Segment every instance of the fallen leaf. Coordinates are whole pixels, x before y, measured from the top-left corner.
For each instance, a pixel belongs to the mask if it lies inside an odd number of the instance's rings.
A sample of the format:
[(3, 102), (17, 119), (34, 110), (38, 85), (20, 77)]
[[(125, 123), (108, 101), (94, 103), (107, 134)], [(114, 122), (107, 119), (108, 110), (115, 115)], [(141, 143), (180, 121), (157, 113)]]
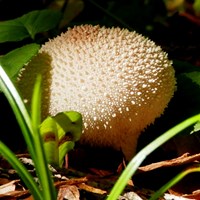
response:
[(181, 156), (170, 160), (168, 160), (162, 161), (150, 164), (145, 166), (139, 167), (138, 172), (146, 172), (154, 170), (159, 168), (168, 167), (178, 166), (186, 164), (195, 162), (196, 161), (200, 161), (200, 152), (199, 154), (191, 155), (190, 157), (189, 153), (186, 153)]
[(11, 181), (8, 183), (4, 184), (0, 186), (0, 194), (4, 194), (10, 192), (15, 191), (16, 186), (16, 182), (17, 183), (21, 180), (13, 180), (15, 181)]
[(104, 190), (90, 186), (83, 183), (78, 185), (79, 188), (84, 190), (90, 192), (98, 194), (104, 194), (108, 193)]
[(80, 198), (80, 194), (78, 189), (77, 186), (73, 185), (65, 185), (59, 188), (57, 200), (69, 199), (72, 200), (79, 200)]

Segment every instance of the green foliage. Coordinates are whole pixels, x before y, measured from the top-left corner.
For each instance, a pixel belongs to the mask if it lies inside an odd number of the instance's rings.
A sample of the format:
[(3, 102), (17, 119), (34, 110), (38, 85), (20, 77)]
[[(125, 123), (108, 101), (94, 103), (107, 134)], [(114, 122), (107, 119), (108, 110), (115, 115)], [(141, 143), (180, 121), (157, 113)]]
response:
[[(32, 176), (18, 159), (13, 152), (10, 151), (9, 148), (0, 141), (0, 154), (6, 158), (10, 163), (18, 172), (19, 175), (27, 186), (35, 199), (42, 200), (50, 200), (56, 199), (56, 192), (54, 187), (51, 173), (48, 167), (48, 163), (49, 153), (52, 158), (51, 150), (59, 151), (59, 156), (58, 163), (53, 163), (60, 165), (60, 168), (63, 163), (64, 157), (68, 151), (72, 149), (75, 141), (79, 140), (81, 134), (82, 128), (82, 119), (80, 114), (72, 111), (58, 114), (53, 121), (45, 125), (46, 130), (44, 127), (44, 123), (40, 125), (40, 110), (41, 88), (41, 76), (38, 76), (34, 89), (32, 101), (31, 112), (31, 116), (29, 116), (24, 104), (17, 91), (10, 79), (2, 67), (0, 65), (0, 86), (7, 98), (15, 114), (19, 124), (22, 130), (23, 135), (27, 144), (28, 149), (33, 160), (40, 186), (38, 187)], [(54, 147), (54, 149), (52, 149), (52, 145), (45, 145), (45, 141), (42, 140), (46, 133), (45, 131), (51, 131), (52, 124), (56, 126), (55, 135), (58, 135), (58, 139), (62, 141), (60, 145), (57, 144), (61, 141), (56, 141), (57, 143)], [(66, 132), (72, 136), (66, 140)]]
[(14, 169), (16, 169), (19, 175), (27, 187), (28, 189), (29, 187), (30, 193), (36, 198), (34, 199), (42, 200), (42, 197), (37, 185), (32, 176), (27, 170), (24, 165), (20, 162), (14, 153), (1, 141), (0, 142), (0, 155), (1, 155), (8, 160), (8, 162), (12, 165)]
[(33, 43), (32, 44), (28, 44), (24, 46), (11, 51), (12, 52), (7, 53), (7, 54), (0, 57), (0, 62), (6, 72), (11, 79), (12, 79), (17, 76), (21, 68), (35, 55), (36, 55), (40, 47), (40, 45)]
[[(27, 144), (28, 149), (35, 165), (35, 167), (41, 187), (42, 188), (38, 187), (33, 178), (25, 168), (18, 160), (14, 154), (1, 142), (2, 144), (0, 151), (1, 154), (5, 156), (5, 157), (13, 166), (18, 172), (24, 182), (30, 190), (35, 199), (41, 200), (44, 199), (48, 200), (55, 199), (56, 195), (55, 189), (52, 181), (50, 172), (48, 168), (41, 140), (39, 132), (37, 130), (39, 125), (36, 123), (39, 121), (34, 119), (38, 116), (34, 114), (32, 120), (29, 115), (22, 100), (19, 95), (16, 89), (8, 76), (0, 65), (0, 86), (2, 90), (7, 98), (12, 108), (22, 131), (24, 137)], [(36, 86), (34, 92), (33, 99), (38, 99), (33, 102), (33, 107), (36, 108), (40, 105), (40, 100), (39, 96), (40, 90), (40, 86), (41, 82), (37, 80)], [(35, 110), (36, 113), (40, 110)]]
[(56, 27), (58, 24), (61, 18), (61, 13), (57, 11), (49, 10), (45, 9), (47, 10), (39, 10), (33, 11), (18, 18), (11, 20), (0, 22), (0, 43), (11, 41), (19, 41), (24, 39), (30, 37), (34, 39), (36, 34), (38, 33), (47, 31)]
[(37, 158), (33, 159), (35, 168), (36, 170), (38, 179), (42, 189), (41, 192), (41, 196), (45, 199), (53, 200), (57, 197), (56, 193), (55, 188), (53, 184), (52, 175), (49, 169), (48, 168), (47, 157), (46, 159), (45, 153), (44, 146), (39, 128), (40, 124), (40, 117), (41, 109), (40, 111), (41, 105), (41, 77), (42, 76), (38, 75), (34, 88), (33, 93), (31, 108), (31, 123), (32, 127), (33, 143), (36, 157)]
[[(136, 171), (145, 158), (160, 146), (183, 130), (197, 122), (200, 121), (200, 114), (198, 114), (186, 120), (172, 128), (160, 136), (148, 145), (145, 147), (138, 153), (136, 155), (129, 163), (121, 175), (112, 189), (111, 192), (108, 197), (107, 200), (114, 200), (118, 198), (118, 197), (122, 192), (126, 185), (128, 181)], [(161, 193), (158, 194), (161, 195)]]
[[(26, 109), (16, 89), (10, 80), (15, 78), (21, 68), (38, 52), (40, 45), (33, 43), (24, 46), (14, 50), (0, 57), (0, 71), (0, 86), (11, 105), (20, 126), (28, 148), (35, 165), (40, 184), (40, 188), (30, 174), (13, 153), (0, 141), (0, 152), (12, 165), (17, 171), (35, 199), (44, 200), (56, 199), (56, 192), (53, 183), (50, 171), (48, 169), (48, 163), (62, 166), (65, 154), (74, 147), (74, 142), (80, 138), (82, 123), (80, 114), (75, 112), (68, 112), (60, 113), (53, 117), (46, 118), (41, 124), (40, 119), (41, 77), (38, 77), (35, 87), (32, 102), (31, 117)], [(133, 158), (116, 183), (108, 197), (108, 200), (115, 200), (120, 195), (128, 181), (146, 157), (165, 142), (192, 125), (194, 125), (192, 133), (200, 130), (200, 115), (198, 114), (200, 109), (200, 68), (185, 62), (174, 60), (174, 67), (176, 72), (177, 82), (177, 90), (174, 97), (165, 113), (165, 115), (154, 124), (154, 128), (167, 128), (166, 122), (171, 121), (172, 123), (168, 125), (170, 127), (175, 127), (166, 132), (144, 148)], [(115, 25), (137, 30), (144, 33), (148, 32), (147, 27), (150, 27), (152, 31), (155, 24), (164, 22), (166, 11), (163, 7), (163, 1), (147, 1), (142, 5), (139, 0), (134, 0), (121, 6), (120, 2), (108, 1), (108, 4), (102, 3), (108, 6), (101, 6), (92, 0), (87, 0), (93, 6), (92, 17), (95, 16), (96, 9), (104, 14), (100, 18), (93, 20), (92, 23), (104, 24), (110, 26)], [(59, 26), (63, 28), (67, 24), (77, 15), (76, 11), (81, 12), (83, 8), (83, 1), (70, 1), (71, 5), (65, 6), (63, 18), (61, 21), (61, 12), (47, 9), (33, 11), (18, 18), (8, 21), (0, 22), (0, 43), (21, 41), (27, 38), (35, 39), (38, 33), (45, 32)], [(199, 171), (198, 167), (181, 173), (155, 193), (155, 196), (151, 199), (156, 199), (188, 173)], [(199, 12), (199, 0), (196, 0), (193, 6), (198, 15)], [(158, 8), (163, 8), (163, 12), (155, 12), (155, 8), (151, 3), (156, 2)], [(64, 137), (66, 132), (70, 132), (70, 140)], [(48, 133), (53, 135), (53, 140), (48, 140)], [(162, 130), (155, 129), (155, 132), (162, 132)], [(188, 119), (181, 123), (182, 119)], [(61, 1), (54, 1), (55, 4)], [(71, 12), (74, 8), (75, 12)], [(63, 10), (61, 5), (60, 10)]]
[(148, 200), (157, 200), (160, 196), (164, 194), (164, 192), (165, 192), (173, 186), (180, 181), (186, 176), (191, 173), (200, 172), (200, 167), (198, 164), (197, 166), (186, 170), (182, 172), (177, 175), (171, 180), (163, 186), (157, 191), (153, 194), (153, 196)]
[(48, 117), (44, 120), (40, 126), (40, 132), (44, 141), (44, 147), (48, 163), (61, 167), (63, 166), (63, 164), (64, 158), (67, 153), (74, 148), (75, 142), (79, 140), (81, 136), (82, 130), (82, 118), (80, 113), (73, 111), (69, 111), (67, 112), (58, 113), (55, 117)]

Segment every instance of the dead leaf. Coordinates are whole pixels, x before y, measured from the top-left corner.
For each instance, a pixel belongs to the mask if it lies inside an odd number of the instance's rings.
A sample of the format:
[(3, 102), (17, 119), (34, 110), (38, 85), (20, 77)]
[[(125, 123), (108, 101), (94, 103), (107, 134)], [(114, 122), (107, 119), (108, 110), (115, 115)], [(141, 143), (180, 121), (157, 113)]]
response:
[(197, 191), (193, 191), (192, 194), (188, 194), (182, 196), (185, 197), (189, 199), (196, 199), (194, 200), (200, 199), (200, 190), (195, 190)]
[(78, 189), (77, 186), (73, 185), (65, 185), (61, 187), (60, 186), (58, 193), (57, 200), (69, 199), (72, 200), (79, 200), (80, 198), (80, 194)]
[(199, 154), (191, 155), (190, 157), (189, 153), (186, 153), (181, 156), (170, 160), (167, 160), (163, 161), (150, 164), (145, 166), (139, 167), (138, 172), (146, 172), (154, 170), (160, 168), (167, 167), (171, 167), (178, 166), (186, 164), (195, 162), (196, 161), (200, 161), (200, 152)]
[(83, 178), (73, 178), (63, 181), (59, 181), (55, 183), (55, 185), (57, 188), (65, 185), (76, 185), (82, 183), (87, 182), (88, 179), (85, 177), (81, 177)]
[(145, 200), (143, 199), (134, 192), (128, 192), (126, 193), (122, 196), (119, 197), (119, 200)]
[(14, 181), (10, 181), (9, 183), (4, 184), (0, 186), (0, 194), (4, 194), (10, 192), (15, 191), (16, 187), (16, 184), (19, 183), (20, 180), (12, 180)]
[(113, 172), (107, 170), (103, 170), (92, 168), (90, 168), (90, 171), (99, 176), (102, 177), (113, 175)]
[(97, 188), (87, 185), (83, 183), (78, 185), (79, 188), (92, 193), (101, 194), (106, 194), (107, 192), (107, 191), (99, 189), (100, 188)]

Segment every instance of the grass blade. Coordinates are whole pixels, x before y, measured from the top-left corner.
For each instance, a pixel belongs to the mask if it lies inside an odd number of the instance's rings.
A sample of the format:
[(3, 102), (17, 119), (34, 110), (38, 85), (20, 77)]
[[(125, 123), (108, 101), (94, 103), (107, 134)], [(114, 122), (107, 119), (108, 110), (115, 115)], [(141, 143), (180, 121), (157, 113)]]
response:
[(35, 151), (37, 156), (37, 160), (34, 160), (36, 170), (43, 192), (43, 199), (46, 200), (55, 200), (56, 198), (56, 191), (52, 180), (50, 171), (48, 168), (47, 160), (44, 151), (43, 140), (42, 142), (40, 131), (39, 133), (40, 117), (41, 109), (40, 111), (41, 101), (41, 76), (38, 76), (36, 80), (36, 81), (33, 93), (31, 109), (32, 122), (34, 133)]
[(130, 162), (127, 166), (126, 168), (121, 175), (112, 189), (107, 199), (108, 200), (116, 200), (122, 192), (124, 189), (128, 181), (136, 171), (141, 164), (147, 156), (160, 146), (167, 141), (186, 128), (199, 121), (200, 119), (200, 114), (198, 114), (187, 119), (174, 127), (167, 131), (148, 145), (145, 147), (138, 153), (136, 155)]
[(149, 200), (156, 200), (162, 195), (169, 189), (174, 185), (177, 183), (187, 175), (190, 173), (199, 172), (200, 172), (200, 167), (194, 167), (196, 168), (192, 168), (184, 171), (180, 173), (167, 183), (163, 186), (157, 191), (154, 194)]
[(34, 145), (33, 146), (32, 128), (31, 121), (29, 115), (21, 98), (9, 77), (8, 76), (1, 65), (0, 66), (0, 87), (1, 89), (4, 93), (13, 110), (17, 120), (21, 129), (27, 145), (32, 158), (35, 158)]
[(43, 200), (38, 186), (34, 180), (32, 176), (27, 170), (24, 166), (18, 159), (15, 155), (5, 144), (0, 141), (0, 153), (3, 157), (7, 159), (8, 161), (13, 167), (17, 172), (30, 191), (30, 192), (34, 197), (34, 198), (39, 200)]

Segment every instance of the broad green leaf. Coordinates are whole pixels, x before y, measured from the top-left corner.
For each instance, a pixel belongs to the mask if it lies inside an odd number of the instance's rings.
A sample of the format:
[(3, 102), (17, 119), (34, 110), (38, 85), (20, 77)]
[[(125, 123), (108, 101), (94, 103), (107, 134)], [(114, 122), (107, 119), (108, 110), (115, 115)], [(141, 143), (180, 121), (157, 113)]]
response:
[(40, 45), (33, 43), (34, 44), (29, 44), (14, 50), (5, 55), (1, 57), (0, 58), (0, 62), (4, 68), (4, 69), (10, 78), (14, 78), (18, 73), (20, 69), (24, 66), (24, 64), (28, 63), (29, 60), (35, 55), (36, 55), (40, 47)]
[(58, 142), (58, 135), (57, 128), (55, 120), (51, 117), (49, 116), (44, 120), (40, 126), (40, 132), (42, 136), (44, 142), (44, 146), (46, 157), (48, 162), (54, 165), (56, 165), (59, 163), (59, 159)]
[(0, 22), (0, 43), (11, 41), (19, 41), (24, 39), (30, 37), (34, 39), (36, 34), (38, 33), (47, 31), (56, 27), (58, 24), (61, 18), (61, 13), (62, 12), (45, 9), (43, 10), (38, 10), (30, 12), (18, 18), (11, 20)]
[(13, 20), (3, 21), (5, 22), (0, 22), (0, 43), (11, 41), (20, 41), (24, 39), (29, 37), (29, 34), (24, 26), (20, 21), (18, 17), (17, 19)]
[(55, 122), (56, 121), (58, 129), (58, 135), (59, 139), (61, 139), (68, 134), (69, 138), (70, 136), (72, 141), (77, 141), (79, 140), (81, 136), (82, 124), (82, 118), (81, 114), (75, 111), (68, 111), (66, 112), (62, 112), (57, 114), (54, 118)]
[(61, 14), (60, 12), (46, 9), (46, 10), (37, 11), (33, 11), (25, 15), (20, 18), (21, 23), (25, 26), (27, 30), (31, 37), (32, 38), (34, 39), (35, 35), (40, 32), (44, 32), (49, 30), (55, 28), (56, 26), (59, 22), (61, 18)]
[(40, 132), (42, 136), (44, 143), (44, 147), (46, 156), (49, 163), (57, 166), (62, 167), (64, 160), (65, 155), (72, 149), (73, 149), (76, 141), (80, 139), (82, 131), (82, 118), (80, 113), (73, 111), (70, 111), (66, 112), (62, 112), (53, 117), (48, 117), (44, 120), (40, 126)]
[(63, 164), (64, 158), (67, 153), (74, 148), (75, 142), (79, 140), (81, 136), (82, 130), (82, 117), (80, 113), (73, 111), (70, 111), (66, 112), (58, 113), (54, 118), (57, 124), (58, 134), (59, 142), (58, 140), (59, 156), (59, 166), (61, 167)]

